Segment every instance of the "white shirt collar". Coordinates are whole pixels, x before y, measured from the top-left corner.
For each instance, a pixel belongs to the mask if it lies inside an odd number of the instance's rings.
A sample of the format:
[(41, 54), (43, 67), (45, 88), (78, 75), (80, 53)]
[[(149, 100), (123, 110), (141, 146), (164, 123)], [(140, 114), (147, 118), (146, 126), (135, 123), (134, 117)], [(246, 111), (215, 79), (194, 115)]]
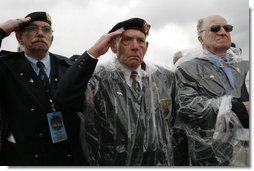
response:
[[(116, 62), (119, 68), (124, 75), (125, 80), (128, 85), (131, 86), (132, 80), (131, 81), (130, 77), (132, 70), (128, 69), (127, 67), (123, 65), (117, 60), (117, 62)], [(142, 88), (142, 77), (143, 71), (142, 73), (141, 64), (135, 71), (138, 73), (137, 80), (140, 84)]]
[[(40, 60), (45, 66), (45, 70), (49, 78), (51, 68), (50, 61), (50, 57), (48, 52), (45, 57), (41, 60)], [(36, 64), (36, 63), (39, 61), (31, 57), (26, 54), (25, 55), (25, 56), (30, 63), (32, 67), (37, 74), (38, 76), (39, 70)]]

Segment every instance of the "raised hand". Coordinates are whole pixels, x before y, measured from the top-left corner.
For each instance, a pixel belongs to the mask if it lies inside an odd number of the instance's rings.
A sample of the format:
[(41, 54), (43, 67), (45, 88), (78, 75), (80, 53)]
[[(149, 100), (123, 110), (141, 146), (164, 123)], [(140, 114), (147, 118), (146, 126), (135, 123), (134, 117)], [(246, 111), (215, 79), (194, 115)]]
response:
[(0, 23), (0, 28), (5, 31), (7, 36), (8, 36), (13, 32), (18, 30), (20, 25), (24, 23), (28, 22), (32, 19), (29, 17), (25, 18), (17, 19), (12, 19), (5, 22), (1, 24)]
[(120, 35), (125, 31), (123, 30), (125, 29), (121, 28), (119, 29), (114, 32), (108, 33), (110, 34), (102, 35), (100, 38), (88, 51), (88, 53), (92, 55), (94, 57), (99, 58), (99, 57), (107, 52), (110, 46), (111, 41), (116, 37)]

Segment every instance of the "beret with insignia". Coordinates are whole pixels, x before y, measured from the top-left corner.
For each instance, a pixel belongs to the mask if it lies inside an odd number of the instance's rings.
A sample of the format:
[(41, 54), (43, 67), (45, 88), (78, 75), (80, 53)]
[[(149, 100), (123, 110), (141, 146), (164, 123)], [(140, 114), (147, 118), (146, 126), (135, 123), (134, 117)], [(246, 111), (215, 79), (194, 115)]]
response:
[(149, 30), (151, 26), (152, 25), (150, 25), (144, 20), (140, 18), (132, 18), (118, 23), (107, 33), (109, 33), (113, 32), (121, 28), (124, 28), (125, 30), (130, 29), (134, 29), (142, 31), (145, 35), (148, 35), (149, 34)]
[(23, 24), (18, 28), (21, 30), (22, 30), (26, 27), (32, 23), (30, 22), (37, 21), (43, 21), (49, 24), (50, 25), (52, 25), (52, 23), (50, 15), (46, 12), (33, 12), (25, 16), (25, 18), (29, 17), (32, 19), (28, 22)]

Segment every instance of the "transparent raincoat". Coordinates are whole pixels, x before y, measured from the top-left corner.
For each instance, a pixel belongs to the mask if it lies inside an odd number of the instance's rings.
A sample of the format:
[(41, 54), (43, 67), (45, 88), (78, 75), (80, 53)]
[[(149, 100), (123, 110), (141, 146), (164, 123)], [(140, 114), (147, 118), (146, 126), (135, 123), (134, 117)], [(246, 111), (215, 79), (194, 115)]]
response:
[(79, 113), (82, 119), (81, 128), (81, 139), (84, 151), (91, 165), (128, 166), (150, 165), (151, 166), (162, 166), (173, 165), (172, 129), (173, 115), (173, 107), (172, 102), (175, 85), (173, 72), (150, 64), (142, 65), (142, 92), (138, 99), (134, 97), (132, 90), (127, 84), (122, 73), (118, 67), (119, 63), (114, 58), (114, 62), (110, 61), (109, 64), (98, 66), (93, 76), (89, 82), (85, 94), (86, 96), (84, 113)]
[[(207, 166), (218, 166), (222, 165), (243, 166), (247, 164), (237, 159), (241, 156), (240, 151), (247, 145), (249, 140), (248, 117), (249, 119), (248, 113), (245, 108), (240, 114), (233, 111), (232, 108), (233, 101), (241, 102), (244, 101), (249, 101), (248, 93), (246, 89), (245, 82), (246, 75), (249, 69), (249, 62), (242, 59), (238, 56), (231, 49), (227, 51), (228, 63), (231, 69), (234, 80), (234, 85), (231, 85), (227, 77), (223, 72), (220, 67), (216, 67), (207, 57), (207, 51), (199, 49), (196, 50), (190, 58), (187, 56), (183, 57), (176, 67), (175, 69), (176, 83), (176, 102), (177, 106), (176, 115), (176, 122), (175, 127), (184, 131), (187, 137), (188, 143), (188, 149), (190, 165)], [(243, 119), (238, 116), (242, 115)]]

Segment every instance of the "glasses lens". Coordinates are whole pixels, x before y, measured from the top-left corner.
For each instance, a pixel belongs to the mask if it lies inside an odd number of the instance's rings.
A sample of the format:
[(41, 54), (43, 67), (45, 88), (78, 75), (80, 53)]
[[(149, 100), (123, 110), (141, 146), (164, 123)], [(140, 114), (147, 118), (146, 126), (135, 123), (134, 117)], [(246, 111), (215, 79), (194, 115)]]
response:
[[(214, 32), (219, 32), (221, 28), (221, 26), (219, 25), (212, 25), (211, 27), (211, 31)], [(225, 25), (223, 26), (222, 26), (226, 32), (231, 32), (233, 30), (233, 26), (231, 25)]]
[(231, 32), (233, 30), (233, 26), (231, 25), (224, 25), (223, 27), (226, 32)]
[(35, 31), (39, 29), (35, 26), (28, 26), (23, 29), (29, 31)]
[(46, 26), (41, 28), (44, 33), (52, 33), (53, 31), (51, 28), (51, 27)]
[(25, 27), (26, 32), (27, 31), (28, 31), (36, 33), (39, 31), (40, 28), (44, 34), (50, 34), (54, 31), (50, 28), (52, 27), (46, 26), (40, 27), (35, 25), (31, 25), (27, 27)]
[(211, 28), (211, 32), (219, 32), (221, 27), (220, 25), (212, 25)]

